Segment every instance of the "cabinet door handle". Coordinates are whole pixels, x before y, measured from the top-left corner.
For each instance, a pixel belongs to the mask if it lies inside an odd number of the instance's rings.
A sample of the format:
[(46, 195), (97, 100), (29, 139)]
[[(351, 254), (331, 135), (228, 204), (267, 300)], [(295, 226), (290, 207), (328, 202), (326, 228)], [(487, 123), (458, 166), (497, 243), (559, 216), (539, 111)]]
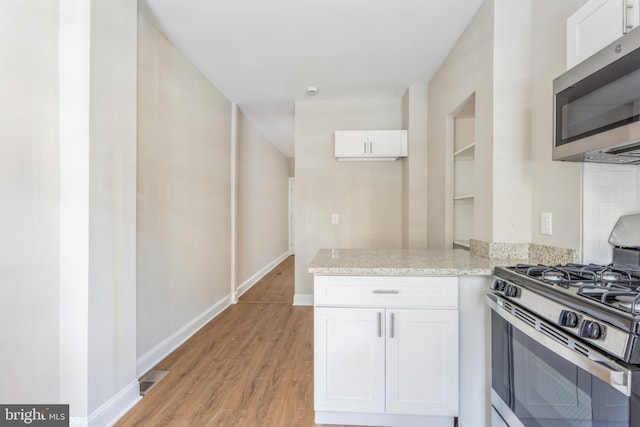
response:
[(372, 141), (369, 141), (369, 154), (372, 154)]
[(378, 336), (379, 338), (382, 337), (382, 314), (383, 313), (379, 312), (377, 314), (377, 324)]
[(629, 30), (633, 28), (633, 25), (629, 24), (628, 10), (633, 8), (633, 4), (629, 4), (628, 0), (623, 0), (623, 34), (627, 34)]
[(390, 338), (394, 338), (395, 317), (395, 316), (394, 312), (393, 314), (392, 312), (390, 315)]
[(367, 154), (366, 140), (365, 142), (364, 140), (363, 145), (363, 154)]
[(399, 294), (399, 290), (392, 289), (388, 290), (380, 289), (375, 289), (377, 290), (373, 290), (372, 293), (377, 294)]

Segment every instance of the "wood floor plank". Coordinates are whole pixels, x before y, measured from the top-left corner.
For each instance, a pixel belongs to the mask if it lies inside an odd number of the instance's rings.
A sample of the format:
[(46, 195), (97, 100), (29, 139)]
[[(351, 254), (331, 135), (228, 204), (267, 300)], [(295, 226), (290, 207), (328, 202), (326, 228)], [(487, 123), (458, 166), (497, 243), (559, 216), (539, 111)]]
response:
[(239, 298), (239, 302), (248, 303), (285, 303), (290, 304), (293, 302), (294, 290), (294, 256), (291, 255), (263, 277), (260, 281), (247, 291)]
[(245, 294), (236, 305), (232, 305), (156, 366), (153, 369), (171, 372), (115, 425), (118, 427), (168, 426), (173, 427), (273, 427), (315, 427), (313, 405), (313, 307), (291, 306), (293, 295), (293, 257), (289, 257)]

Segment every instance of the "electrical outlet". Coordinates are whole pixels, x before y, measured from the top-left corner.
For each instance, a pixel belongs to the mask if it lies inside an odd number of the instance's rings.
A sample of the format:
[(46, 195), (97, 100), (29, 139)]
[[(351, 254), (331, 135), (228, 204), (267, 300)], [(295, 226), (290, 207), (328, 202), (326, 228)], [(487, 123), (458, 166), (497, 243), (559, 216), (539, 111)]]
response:
[(331, 223), (334, 225), (339, 224), (339, 214), (337, 213), (333, 213), (331, 217)]
[(541, 215), (541, 234), (546, 235), (551, 235), (552, 233), (552, 213), (550, 212), (542, 212)]

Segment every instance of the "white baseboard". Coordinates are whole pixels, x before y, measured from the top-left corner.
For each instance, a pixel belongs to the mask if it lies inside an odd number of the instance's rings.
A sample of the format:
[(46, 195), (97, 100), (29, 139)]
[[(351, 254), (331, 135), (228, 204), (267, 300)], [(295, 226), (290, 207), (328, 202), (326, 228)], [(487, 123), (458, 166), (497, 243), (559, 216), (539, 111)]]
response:
[(123, 389), (89, 415), (88, 422), (88, 427), (98, 427), (111, 426), (114, 424), (141, 400), (139, 384), (137, 379), (130, 383)]
[(289, 256), (290, 252), (287, 251), (265, 266), (244, 282), (236, 288), (233, 298), (237, 303), (238, 298), (247, 291), (253, 286), (261, 279)]
[(205, 325), (217, 316), (230, 305), (230, 296), (227, 296), (217, 302), (175, 333), (167, 338), (138, 358), (136, 363), (137, 367), (137, 377), (139, 378), (154, 367), (158, 363), (176, 349)]
[(296, 306), (313, 306), (314, 302), (314, 298), (313, 294), (295, 294), (294, 297), (293, 305)]

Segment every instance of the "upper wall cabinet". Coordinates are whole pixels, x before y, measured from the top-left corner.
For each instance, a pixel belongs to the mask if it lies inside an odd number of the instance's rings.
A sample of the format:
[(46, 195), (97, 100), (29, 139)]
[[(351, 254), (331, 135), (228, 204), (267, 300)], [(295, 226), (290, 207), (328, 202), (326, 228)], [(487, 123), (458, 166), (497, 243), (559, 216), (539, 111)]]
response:
[(348, 161), (363, 160), (367, 161), (380, 160), (395, 160), (400, 157), (406, 157), (408, 152), (407, 145), (407, 130), (377, 130), (375, 131), (335, 131), (335, 156), (337, 160)]
[(638, 25), (640, 21), (640, 0), (590, 0), (581, 8), (567, 19), (567, 69), (571, 68), (616, 40)]

